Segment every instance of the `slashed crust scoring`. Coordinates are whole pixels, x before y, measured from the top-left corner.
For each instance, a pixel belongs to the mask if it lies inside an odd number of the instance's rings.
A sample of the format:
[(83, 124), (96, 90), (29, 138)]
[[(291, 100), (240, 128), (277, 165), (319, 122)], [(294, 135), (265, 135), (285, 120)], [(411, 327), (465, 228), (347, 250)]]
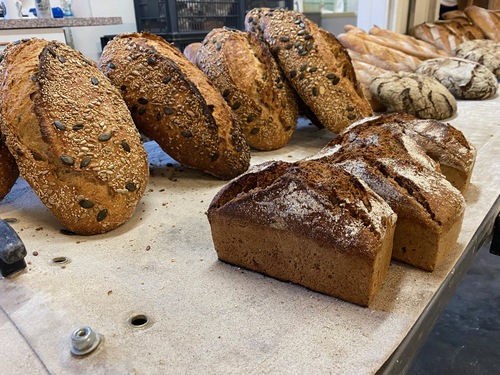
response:
[(3, 80), (1, 128), (6, 138), (6, 143), (17, 162), (20, 172), (42, 201), (67, 229), (78, 234), (88, 235), (107, 232), (124, 223), (133, 213), (146, 188), (149, 174), (146, 153), (128, 110), (119, 92), (100, 71), (94, 63), (64, 44), (37, 39), (31, 39), (22, 43), (9, 45), (6, 49)]
[(261, 42), (255, 35), (243, 31), (221, 28), (212, 30), (205, 38), (199, 51), (197, 57), (198, 66), (210, 79), (219, 90), (231, 108), (243, 131), (246, 139), (250, 147), (260, 150), (271, 150), (280, 148), (287, 144), (295, 130), (298, 116), (297, 95), (284, 76), (265, 43)]
[(273, 9), (265, 10), (253, 9), (246, 17), (246, 30), (253, 30), (266, 41), (284, 73), (303, 101), (308, 106), (324, 127), (336, 133), (340, 132), (351, 123), (372, 113), (371, 106), (365, 98), (358, 82), (348, 53), (339, 41), (330, 33), (320, 28), (301, 13), (283, 9)]
[(102, 70), (121, 91), (139, 130), (149, 137), (157, 141), (161, 148), (173, 158), (186, 166), (204, 171), (222, 179), (230, 179), (242, 173), (249, 167), (250, 153), (242, 132), (236, 123), (230, 109), (219, 92), (202, 72), (196, 67), (179, 51), (160, 37), (147, 33), (126, 33), (117, 36), (107, 44), (99, 61), (99, 65)]

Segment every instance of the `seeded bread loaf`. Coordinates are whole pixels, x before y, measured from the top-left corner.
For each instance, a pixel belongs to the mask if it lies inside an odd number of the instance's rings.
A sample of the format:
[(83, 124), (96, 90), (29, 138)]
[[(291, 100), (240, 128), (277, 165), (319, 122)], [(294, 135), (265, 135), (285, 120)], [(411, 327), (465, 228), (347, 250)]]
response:
[(100, 71), (94, 63), (64, 44), (37, 39), (8, 45), (3, 62), (4, 68), (1, 102), (1, 129), (9, 149), (16, 160), (21, 175), (30, 185), (41, 200), (66, 228), (76, 233), (86, 235), (108, 232), (125, 222), (133, 213), (146, 188), (149, 174), (146, 154), (129, 112), (119, 92)]
[(390, 112), (399, 112), (411, 114), (419, 118), (440, 120), (448, 118), (454, 115), (457, 110), (457, 104), (455, 98), (446, 87), (433, 78), (408, 72), (389, 72), (374, 78), (370, 85), (370, 92), (375, 99), (386, 106)]
[[(5, 144), (5, 139), (0, 130), (0, 200), (2, 200), (9, 192), (13, 186), (19, 175), (19, 171), (15, 160)], [(3, 78), (3, 64), (0, 63), (0, 86)], [(0, 57), (0, 62), (3, 58), (3, 53)], [(1, 117), (1, 110), (0, 115)]]
[[(392, 257), (426, 271), (433, 271), (441, 262), (455, 244), (461, 228), (466, 203), (461, 193), (450, 184), (440, 172), (416, 162), (414, 156), (404, 152), (405, 147), (400, 147), (388, 128), (384, 139), (383, 128), (378, 127), (371, 138), (359, 133), (351, 137), (348, 131), (337, 141), (335, 140), (321, 151), (315, 160), (341, 167), (361, 179), (386, 201), (398, 216), (394, 237)], [(341, 142), (353, 138), (354, 142)]]
[(290, 281), (322, 293), (340, 298), (359, 305), (368, 306), (382, 283), (388, 270), (394, 226), (396, 217), (390, 208), (362, 182), (337, 167), (313, 161), (293, 163), (273, 162), (255, 168), (231, 182), (218, 193), (210, 205), (208, 213), (215, 249), (220, 260), (283, 280)]
[(304, 102), (311, 110), (324, 127), (336, 133), (340, 132), (351, 123), (372, 113), (371, 107), (366, 99), (356, 78), (349, 55), (345, 49), (333, 35), (324, 30), (300, 13), (282, 9), (271, 9), (260, 14), (260, 25), (252, 25), (253, 29), (259, 28), (263, 38), (268, 44), (284, 73)]
[(173, 158), (186, 166), (204, 171), (222, 179), (230, 179), (244, 172), (249, 167), (250, 153), (241, 129), (237, 126), (230, 109), (217, 89), (210, 83), (209, 79), (178, 50), (159, 36), (147, 33), (126, 33), (117, 36), (107, 44), (99, 61), (99, 66), (105, 74), (119, 88), (131, 112), (135, 123), (141, 132), (158, 142), (161, 148)]
[(273, 150), (285, 146), (291, 138), (296, 127), (298, 115), (297, 95), (284, 76), (265, 43), (259, 41), (255, 35), (243, 31), (221, 28), (212, 30), (204, 39), (197, 55), (198, 66), (209, 78), (218, 89), (232, 110), (242, 129), (249, 146), (259, 150)]
[(2, 134), (0, 132), (0, 200), (2, 200), (9, 192), (17, 179), (19, 175), (19, 171), (17, 167), (16, 161), (9, 151), (4, 141)]
[(483, 65), (470, 60), (449, 57), (427, 60), (418, 66), (416, 73), (432, 77), (436, 79), (452, 93), (457, 98), (479, 100), (490, 98), (496, 94), (498, 89), (498, 84), (497, 79), (490, 69)]

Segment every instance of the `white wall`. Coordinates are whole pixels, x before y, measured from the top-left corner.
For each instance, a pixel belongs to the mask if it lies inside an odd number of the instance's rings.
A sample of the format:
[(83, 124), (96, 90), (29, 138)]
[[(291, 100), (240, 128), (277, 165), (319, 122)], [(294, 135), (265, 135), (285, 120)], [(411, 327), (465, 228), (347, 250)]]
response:
[[(72, 0), (72, 8), (76, 17), (87, 17), (91, 16), (96, 17), (122, 17), (122, 25), (68, 28), (72, 39), (72, 44), (75, 49), (81, 52), (89, 58), (96, 61), (102, 52), (100, 38), (105, 35), (114, 35), (123, 32), (132, 32), (136, 31), (136, 24), (133, 0)], [(34, 7), (34, 0), (22, 0), (23, 6), (23, 13), (27, 14), (29, 9)], [(52, 8), (60, 6), (60, 0), (50, 0)]]

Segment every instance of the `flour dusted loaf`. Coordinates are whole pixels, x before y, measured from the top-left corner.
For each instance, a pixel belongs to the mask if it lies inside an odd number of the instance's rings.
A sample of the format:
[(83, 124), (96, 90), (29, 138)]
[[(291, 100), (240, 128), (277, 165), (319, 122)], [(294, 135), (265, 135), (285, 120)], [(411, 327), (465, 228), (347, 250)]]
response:
[(248, 168), (250, 160), (250, 152), (241, 129), (235, 122), (231, 110), (224, 100), (221, 94), (211, 83), (208, 78), (179, 51), (161, 37), (147, 33), (125, 33), (117, 36), (107, 44), (99, 61), (99, 65), (102, 70), (121, 91), (136, 124), (140, 131), (157, 142), (164, 151), (177, 161), (189, 167), (201, 170), (223, 179), (230, 179), (242, 173)]
[[(375, 116), (355, 122), (341, 134), (342, 138), (334, 142), (337, 146), (341, 139), (346, 139), (353, 143), (358, 143), (362, 140), (366, 139), (365, 143), (375, 140), (376, 127), (381, 127), (388, 137), (395, 138), (390, 140), (390, 148), (394, 150), (396, 141), (403, 145), (403, 149), (399, 148), (398, 152), (401, 157), (410, 153), (411, 158), (419, 164), (430, 169), (440, 171), (452, 185), (464, 194), (468, 189), (476, 157), (476, 149), (466, 138), (463, 133), (448, 123), (430, 119), (419, 119), (411, 115), (399, 113), (392, 113)], [(420, 156), (423, 152), (436, 163), (437, 167)], [(402, 133), (416, 142), (417, 148), (413, 143), (402, 137)], [(376, 137), (377, 141), (380, 145), (380, 138)], [(331, 147), (325, 147), (326, 151)]]
[(295, 92), (286, 79), (265, 43), (261, 41), (253, 34), (242, 31), (224, 28), (219, 28), (211, 31), (204, 39), (197, 55), (198, 66), (218, 89), (231, 108), (243, 131), (245, 137), (250, 147), (260, 150), (273, 150), (285, 146), (291, 138), (296, 127), (298, 116), (298, 100)]
[(149, 174), (146, 154), (129, 112), (119, 92), (100, 71), (94, 63), (64, 44), (35, 39), (8, 45), (3, 62), (4, 69), (1, 102), (1, 129), (10, 152), (16, 160), (21, 175), (30, 185), (41, 200), (66, 228), (76, 233), (86, 235), (108, 232), (125, 222), (133, 213), (146, 188)]
[(258, 14), (259, 24), (249, 27), (260, 31), (256, 32), (266, 41), (284, 73), (301, 98), (325, 128), (337, 133), (356, 120), (372, 114), (372, 108), (366, 99), (356, 78), (350, 58), (345, 49), (334, 36), (321, 28), (302, 14), (297, 12), (281, 9), (271, 9), (263, 12), (253, 11), (251, 18)]
[(433, 77), (449, 90), (456, 98), (481, 100), (489, 98), (496, 94), (498, 87), (497, 79), (490, 69), (481, 64), (468, 60), (448, 57), (428, 60), (419, 65), (415, 73)]
[(473, 40), (461, 43), (455, 51), (456, 57), (465, 59), (480, 63), (490, 69), (497, 78), (500, 78), (500, 42), (489, 40)]
[(299, 284), (313, 290), (364, 306), (369, 305), (387, 273), (391, 255), (391, 247), (396, 216), (388, 206), (362, 182), (338, 167), (314, 161), (303, 161), (298, 163), (272, 162), (254, 168), (230, 183), (217, 194), (210, 205), (208, 213), (214, 244), (218, 257), (223, 261), (277, 278)]
[(405, 138), (395, 136), (399, 132), (394, 132), (388, 122), (387, 126), (377, 126), (370, 132), (355, 126), (330, 143), (316, 156), (315, 160), (341, 167), (360, 178), (387, 202), (398, 216), (394, 237), (392, 253), (393, 258), (427, 271), (433, 271), (441, 262), (455, 244), (461, 228), (465, 206), (464, 198), (458, 190), (452, 186), (440, 172), (433, 169), (431, 163), (421, 163), (426, 159), (407, 142), (400, 142)]
[(185, 48), (184, 47), (183, 53), (193, 65), (198, 66), (197, 57), (198, 50), (199, 50), (201, 46), (201, 42), (196, 42), (188, 44)]
[(374, 99), (386, 106), (390, 112), (399, 112), (411, 114), (419, 118), (428, 118), (440, 120), (448, 118), (454, 115), (457, 110), (456, 100), (446, 87), (433, 78), (408, 72), (389, 72), (374, 78), (370, 86), (370, 91)]

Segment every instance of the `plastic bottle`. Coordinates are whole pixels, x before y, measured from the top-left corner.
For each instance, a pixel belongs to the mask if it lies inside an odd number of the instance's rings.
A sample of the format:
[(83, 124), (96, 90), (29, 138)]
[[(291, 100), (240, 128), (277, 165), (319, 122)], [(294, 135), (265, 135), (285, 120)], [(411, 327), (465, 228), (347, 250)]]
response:
[(35, 0), (35, 6), (37, 14), (37, 18), (52, 18), (52, 9), (49, 0)]
[(73, 17), (72, 8), (71, 10), (72, 5), (72, 1), (70, 0), (60, 0), (60, 2), (64, 17)]

